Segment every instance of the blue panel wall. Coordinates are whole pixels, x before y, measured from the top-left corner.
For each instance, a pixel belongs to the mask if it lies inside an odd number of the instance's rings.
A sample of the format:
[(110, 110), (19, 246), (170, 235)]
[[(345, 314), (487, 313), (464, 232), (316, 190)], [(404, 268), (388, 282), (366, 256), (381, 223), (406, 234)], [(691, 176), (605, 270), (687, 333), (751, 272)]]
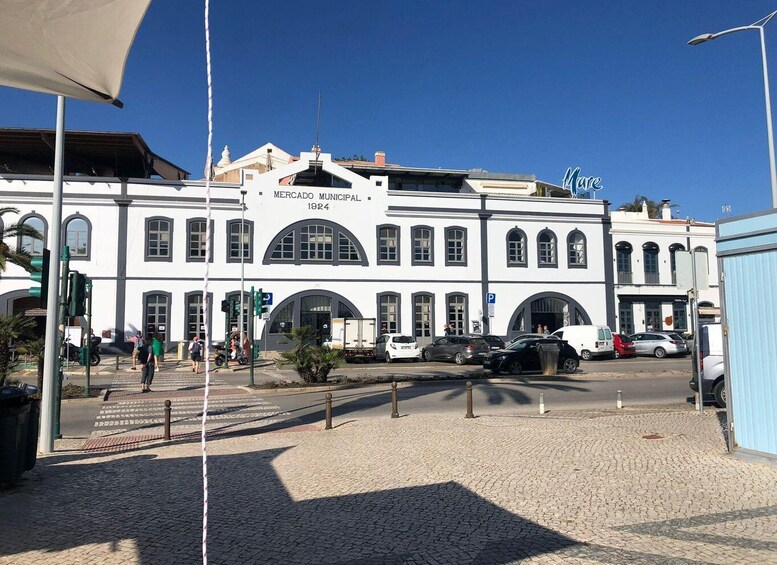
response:
[[(747, 449), (777, 455), (777, 249), (760, 252), (749, 252), (743, 255), (732, 255), (723, 257), (723, 267), (725, 274), (725, 304), (728, 327), (729, 367), (734, 433), (738, 446)], [(746, 237), (741, 243), (743, 247), (747, 247)]]

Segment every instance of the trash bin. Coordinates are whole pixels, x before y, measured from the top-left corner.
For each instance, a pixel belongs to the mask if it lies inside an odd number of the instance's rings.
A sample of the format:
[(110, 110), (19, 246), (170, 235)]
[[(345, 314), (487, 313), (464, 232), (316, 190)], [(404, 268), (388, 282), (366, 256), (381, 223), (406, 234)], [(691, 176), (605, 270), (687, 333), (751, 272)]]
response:
[(544, 376), (553, 376), (557, 374), (557, 368), (560, 351), (560, 347), (558, 343), (541, 342), (537, 348), (541, 366)]
[(177, 354), (178, 361), (185, 361), (187, 356), (188, 348), (188, 341), (179, 341), (178, 345)]
[(10, 482), (19, 478), (22, 473), (33, 468), (36, 461), (40, 411), (39, 401), (32, 399), (31, 395), (37, 393), (37, 388), (33, 386), (0, 386), (0, 483)]

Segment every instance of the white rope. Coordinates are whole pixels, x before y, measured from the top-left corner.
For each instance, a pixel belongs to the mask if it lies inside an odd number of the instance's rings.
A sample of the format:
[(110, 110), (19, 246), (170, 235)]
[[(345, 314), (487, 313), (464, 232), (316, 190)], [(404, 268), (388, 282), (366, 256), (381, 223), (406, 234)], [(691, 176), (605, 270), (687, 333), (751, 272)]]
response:
[(206, 427), (208, 411), (210, 376), (210, 362), (209, 358), (210, 344), (210, 333), (208, 297), (209, 283), (209, 267), (211, 252), (211, 193), (210, 182), (212, 166), (213, 109), (211, 61), (209, 21), (209, 0), (205, 0), (205, 11), (204, 16), (206, 51), (206, 61), (208, 100), (208, 132), (206, 166), (206, 208), (207, 216), (206, 223), (205, 266), (204, 282), (202, 298), (203, 310), (203, 321), (205, 329), (205, 343), (204, 347), (205, 367), (205, 382), (201, 426), (202, 473), (203, 485), (202, 559), (203, 565), (207, 565), (208, 491), (207, 454), (207, 442)]

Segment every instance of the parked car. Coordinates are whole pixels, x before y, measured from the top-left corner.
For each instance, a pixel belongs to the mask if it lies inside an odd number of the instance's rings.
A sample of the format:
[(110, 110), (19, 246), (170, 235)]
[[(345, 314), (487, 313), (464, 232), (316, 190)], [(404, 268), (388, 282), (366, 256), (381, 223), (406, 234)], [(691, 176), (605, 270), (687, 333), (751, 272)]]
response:
[(495, 373), (506, 372), (517, 375), (525, 371), (538, 371), (542, 369), (538, 350), (538, 346), (542, 344), (560, 344), (560, 350), (558, 362), (558, 369), (569, 374), (574, 373), (579, 365), (579, 357), (576, 351), (565, 341), (552, 338), (538, 338), (531, 337), (514, 342), (505, 349), (492, 352), (484, 359), (483, 366)]
[(482, 335), (483, 339), (487, 342), (491, 350), (496, 350), (505, 348), (505, 342), (499, 337), (495, 335)]
[(490, 347), (481, 335), (467, 335), (455, 336), (451, 335), (434, 339), (432, 343), (425, 346), (422, 351), (422, 356), (424, 360), (429, 361), (437, 360), (452, 361), (460, 365), (470, 362), (480, 363), (490, 351)]
[[(723, 352), (723, 343), (722, 328), (720, 323), (711, 323), (700, 326), (699, 335), (700, 362), (702, 375), (702, 400), (712, 400), (721, 408), (726, 408), (725, 371), (725, 364)], [(691, 390), (698, 392), (696, 377), (697, 370), (695, 361), (693, 367), (694, 376), (689, 383)]]
[(663, 358), (669, 355), (684, 355), (689, 353), (688, 347), (684, 338), (680, 335), (675, 333), (661, 332), (642, 332), (630, 335), (634, 342), (637, 355), (650, 356), (654, 356), (658, 358)]
[(411, 359), (414, 361), (419, 361), (421, 357), (421, 351), (414, 337), (395, 333), (390, 333), (379, 336), (376, 340), (375, 353), (375, 359), (384, 359), (388, 363), (401, 359)]
[(614, 357), (618, 358), (636, 356), (636, 347), (632, 339), (628, 335), (622, 334), (613, 334)]
[(614, 351), (612, 332), (608, 326), (586, 325), (576, 325), (572, 326), (566, 326), (556, 331), (552, 334), (560, 339), (565, 340), (574, 348), (581, 359), (589, 360), (595, 357), (601, 357), (612, 358)]
[(542, 339), (546, 338), (553, 339), (560, 339), (556, 336), (551, 334), (533, 333), (524, 333), (516, 336), (509, 340), (506, 344), (508, 346), (513, 343), (520, 340), (525, 339), (531, 338), (536, 339)]

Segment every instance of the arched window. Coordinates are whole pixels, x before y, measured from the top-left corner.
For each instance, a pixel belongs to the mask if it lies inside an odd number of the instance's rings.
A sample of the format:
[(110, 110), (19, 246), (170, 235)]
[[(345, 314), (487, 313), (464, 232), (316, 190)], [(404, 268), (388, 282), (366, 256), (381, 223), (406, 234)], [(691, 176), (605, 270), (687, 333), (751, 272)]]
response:
[(155, 291), (143, 294), (144, 314), (144, 325), (145, 335), (152, 337), (159, 333), (162, 343), (169, 341), (170, 331), (169, 324), (171, 320), (170, 306), (171, 304), (171, 293), (159, 291)]
[(398, 226), (392, 225), (382, 225), (377, 227), (378, 251), (377, 260), (378, 264), (399, 264), (400, 260), (399, 244), (400, 240), (400, 230)]
[(540, 268), (545, 267), (557, 267), (557, 239), (555, 234), (551, 231), (547, 229), (541, 232), (538, 236), (538, 265)]
[(460, 227), (449, 227), (445, 229), (446, 243), (446, 266), (457, 265), (466, 266), (467, 262), (466, 253), (466, 228)]
[[(237, 263), (241, 262), (241, 249), (243, 256), (243, 262), (248, 263), (253, 263), (253, 236), (254, 230), (253, 221), (236, 219), (228, 221), (227, 226), (227, 263)], [(241, 241), (241, 233), (242, 235), (242, 244)]]
[(389, 292), (378, 294), (378, 301), (379, 323), (378, 331), (381, 335), (385, 333), (398, 333), (400, 330), (400, 297), (399, 293)]
[(657, 244), (653, 242), (648, 242), (643, 245), (643, 256), (645, 280), (645, 284), (660, 284), (659, 261), (658, 263), (659, 248)]
[(679, 243), (674, 243), (669, 246), (670, 258), (670, 267), (672, 282), (672, 284), (676, 284), (676, 251), (684, 251), (685, 249), (683, 245)]
[[(204, 262), (206, 256), (207, 240), (207, 218), (191, 218), (187, 220), (187, 262)], [(209, 261), (213, 261), (213, 220), (211, 220), (210, 238), (211, 240)]]
[(568, 260), (568, 266), (571, 268), (586, 268), (587, 264), (587, 257), (586, 240), (585, 236), (582, 232), (575, 230), (570, 233), (567, 238)]
[(451, 333), (455, 335), (461, 335), (467, 333), (468, 320), (467, 317), (467, 295), (459, 293), (446, 294), (447, 310), (447, 322), (451, 329)]
[(412, 295), (413, 307), (413, 313), (414, 335), (417, 338), (431, 338), (434, 334), (434, 320), (433, 316), (434, 308), (434, 299), (432, 294), (426, 293), (415, 293)]
[(633, 249), (632, 244), (622, 241), (615, 244), (616, 254), (616, 258), (617, 278), (618, 284), (632, 284), (632, 272), (631, 257)]
[(84, 216), (76, 215), (70, 217), (63, 222), (64, 228), (64, 242), (69, 248), (71, 259), (78, 260), (87, 260), (90, 258), (91, 226), (88, 220)]
[(285, 228), (272, 240), (265, 253), (263, 264), (279, 263), (308, 264), (332, 264), (336, 265), (349, 264), (368, 265), (366, 254), (362, 245), (349, 231), (340, 225), (326, 220), (317, 219), (300, 221)]
[(43, 254), (44, 245), (47, 238), (47, 225), (45, 220), (42, 216), (33, 213), (24, 216), (18, 221), (19, 225), (25, 225), (35, 230), (41, 234), (42, 238), (38, 238), (27, 235), (19, 235), (18, 249), (27, 253), (32, 256), (39, 256)]
[(146, 261), (159, 261), (172, 262), (173, 219), (162, 217), (151, 217), (146, 219)]
[(515, 228), (508, 232), (507, 237), (507, 263), (508, 267), (527, 267), (527, 262), (526, 235), (522, 230)]
[(428, 226), (414, 226), (412, 229), (412, 248), (411, 265), (434, 265), (434, 232), (432, 227)]

